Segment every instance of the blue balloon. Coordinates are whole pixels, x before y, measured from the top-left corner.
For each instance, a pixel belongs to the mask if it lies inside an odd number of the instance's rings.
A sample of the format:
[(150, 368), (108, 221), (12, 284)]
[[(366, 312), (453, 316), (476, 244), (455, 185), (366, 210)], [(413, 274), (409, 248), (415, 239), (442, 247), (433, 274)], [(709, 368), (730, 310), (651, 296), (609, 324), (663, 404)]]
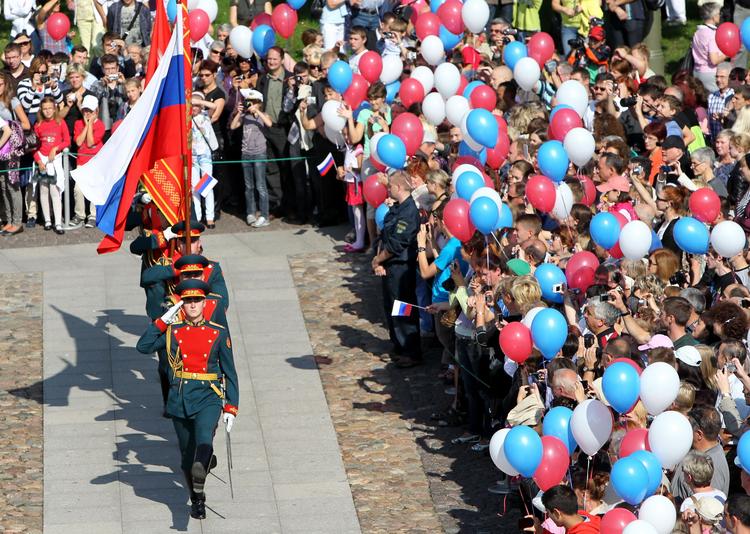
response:
[(486, 162), (486, 150), (487, 149), (483, 148), (479, 151), (474, 151), (465, 141), (461, 141), (458, 152), (460, 156), (470, 156), (476, 159), (484, 165)]
[(521, 425), (512, 428), (507, 434), (503, 444), (503, 448), (506, 458), (513, 468), (526, 478), (531, 478), (542, 460), (543, 448), (542, 442), (537, 432), (528, 426)]
[(572, 429), (570, 422), (573, 412), (569, 408), (561, 406), (553, 407), (544, 417), (543, 422), (543, 435), (556, 437), (562, 441), (566, 446), (571, 455), (577, 447), (577, 443), (572, 433)]
[(480, 188), (485, 185), (483, 177), (475, 172), (471, 171), (464, 171), (456, 179), (456, 192), (460, 198), (469, 201), (474, 193)]
[(327, 78), (332, 88), (338, 93), (343, 94), (348, 88), (352, 82), (353, 74), (352, 70), (348, 62), (338, 60), (331, 65), (328, 72)]
[(639, 450), (630, 454), (628, 457), (637, 459), (646, 469), (648, 476), (648, 485), (646, 495), (647, 497), (654, 494), (661, 484), (662, 478), (662, 466), (656, 455), (649, 451)]
[(652, 237), (651, 246), (649, 250), (649, 254), (658, 249), (663, 248), (662, 242), (654, 230), (652, 228)]
[(387, 85), (386, 86), (386, 103), (391, 104), (393, 103), (400, 89), (400, 81), (397, 80)]
[(500, 211), (497, 222), (494, 229), (497, 230), (503, 228), (511, 228), (513, 225), (513, 217), (512, 213), (510, 209), (505, 203), (501, 203)]
[(630, 364), (623, 362), (616, 362), (606, 368), (603, 376), (602, 385), (602, 389), (605, 397), (612, 407), (618, 412), (622, 414), (628, 412), (638, 400), (640, 388), (640, 380), (637, 372)]
[(463, 92), (463, 97), (469, 99), (470, 95), (474, 88), (475, 88), (481, 85), (485, 85), (480, 81), (476, 80), (469, 83), (468, 83)]
[(404, 169), (406, 160), (406, 149), (402, 140), (394, 134), (385, 134), (380, 140), (377, 145), (377, 155), (382, 163), (389, 167), (397, 169)]
[(439, 8), (445, 1), (446, 0), (431, 0), (430, 3), (430, 8), (432, 12), (433, 13), (437, 13), (437, 12)]
[(176, 17), (177, 11), (176, 0), (168, 0), (166, 8), (167, 16), (170, 23), (174, 23)]
[(275, 34), (272, 28), (267, 25), (264, 24), (257, 26), (252, 35), (252, 43), (254, 51), (261, 57), (265, 57), (268, 51), (275, 43)]
[(503, 62), (512, 70), (513, 70), (518, 60), (528, 56), (528, 53), (526, 45), (518, 41), (513, 41), (505, 45), (503, 52)]
[(563, 271), (555, 265), (548, 263), (542, 263), (535, 269), (534, 276), (540, 285), (543, 298), (554, 303), (562, 303), (564, 299), (564, 293), (554, 291), (555, 287), (566, 283), (566, 277)]
[(631, 455), (617, 461), (613, 467), (610, 476), (610, 480), (617, 494), (626, 502), (632, 505), (637, 505), (642, 502), (647, 493), (649, 482), (648, 472), (641, 462)]
[(451, 50), (460, 42), (463, 35), (461, 34), (455, 34), (446, 29), (444, 25), (441, 24), (439, 31), (439, 37), (443, 45), (446, 52)]
[(531, 328), (532, 338), (534, 343), (547, 360), (552, 359), (560, 350), (563, 346), (567, 338), (568, 332), (568, 326), (565, 318), (558, 310), (551, 308), (547, 308), (538, 312), (534, 318)]
[(552, 140), (543, 143), (539, 149), (537, 157), (542, 174), (555, 182), (561, 182), (567, 173), (569, 165), (569, 160), (562, 143), (556, 140)]
[(306, 0), (287, 0), (287, 4), (294, 9), (297, 10), (301, 9), (304, 5)]
[(554, 116), (558, 110), (566, 108), (570, 109), (574, 109), (572, 107), (566, 104), (559, 104), (553, 108), (550, 114), (549, 120), (551, 124), (551, 122)]
[(709, 238), (709, 233), (705, 224), (692, 217), (681, 217), (675, 225), (673, 234), (675, 241), (680, 248), (684, 251), (691, 254), (704, 254), (708, 252)]
[(743, 22), (740, 29), (741, 36), (742, 42), (745, 48), (750, 50), (750, 18), (746, 18)]
[(497, 120), (491, 112), (482, 108), (478, 108), (470, 111), (466, 119), (466, 126), (471, 139), (485, 147), (494, 148), (498, 141), (498, 125)]
[[(497, 204), (491, 198), (485, 197), (479, 197), (472, 202), (470, 206), (470, 217), (473, 224), (482, 234), (487, 235), (495, 229), (499, 214)], [(459, 180), (466, 174), (477, 174), (467, 172), (459, 176)]]
[(619, 239), (619, 235), (621, 230), (619, 223), (615, 216), (608, 212), (599, 212), (591, 220), (589, 229), (592, 240), (601, 247), (608, 250), (617, 244)]
[(382, 203), (375, 211), (375, 219), (376, 225), (379, 230), (383, 230), (384, 220), (389, 210), (389, 207), (386, 203)]
[(742, 435), (738, 443), (737, 450), (737, 456), (739, 457), (740, 463), (743, 469), (747, 472), (750, 468), (750, 432), (746, 432), (742, 434)]

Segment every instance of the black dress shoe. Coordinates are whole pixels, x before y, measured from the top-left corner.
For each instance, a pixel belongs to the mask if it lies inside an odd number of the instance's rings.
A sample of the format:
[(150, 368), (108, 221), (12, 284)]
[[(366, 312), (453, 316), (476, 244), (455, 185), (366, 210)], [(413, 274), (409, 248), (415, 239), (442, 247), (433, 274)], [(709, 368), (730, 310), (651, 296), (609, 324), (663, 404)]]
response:
[(213, 223), (207, 223), (206, 226), (209, 229), (215, 229), (215, 223), (211, 222)]
[(61, 235), (65, 234), (65, 230), (63, 230), (61, 226), (57, 225), (59, 226), (55, 226), (54, 230), (56, 234)]
[(194, 493), (191, 498), (191, 517), (195, 519), (206, 519), (205, 493)]

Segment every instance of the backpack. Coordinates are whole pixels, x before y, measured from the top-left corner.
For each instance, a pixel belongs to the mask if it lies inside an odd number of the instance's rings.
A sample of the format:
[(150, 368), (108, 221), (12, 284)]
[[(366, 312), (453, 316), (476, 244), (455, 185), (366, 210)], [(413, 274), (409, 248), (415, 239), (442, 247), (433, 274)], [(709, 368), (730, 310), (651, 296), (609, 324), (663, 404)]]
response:
[(684, 57), (679, 61), (678, 71), (685, 71), (689, 73), (693, 73), (695, 63), (694, 60), (692, 43), (691, 43)]
[(20, 124), (16, 121), (8, 121), (8, 124), (11, 130), (11, 134), (6, 142), (0, 149), (0, 161), (8, 161), (19, 158), (25, 154), (25, 149), (26, 141), (24, 132)]

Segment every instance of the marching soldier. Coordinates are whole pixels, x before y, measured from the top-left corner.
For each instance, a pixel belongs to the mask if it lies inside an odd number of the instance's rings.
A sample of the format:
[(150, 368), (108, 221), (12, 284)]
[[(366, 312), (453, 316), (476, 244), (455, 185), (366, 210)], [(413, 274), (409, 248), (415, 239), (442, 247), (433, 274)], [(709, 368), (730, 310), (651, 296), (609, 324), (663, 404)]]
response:
[[(203, 280), (191, 279), (179, 283), (175, 291), (182, 299), (148, 327), (137, 344), (137, 349), (145, 355), (165, 348), (170, 368), (170, 386), (166, 411), (172, 419), (179, 443), (184, 471), (191, 499), (191, 517), (205, 519), (205, 503), (204, 482), (209, 471), (215, 464), (213, 453), (213, 437), (222, 411), (227, 433), (231, 430), (238, 411), (239, 389), (229, 334), (225, 327), (215, 322), (205, 320), (204, 313), (209, 286)], [(181, 309), (185, 320), (178, 320)]]

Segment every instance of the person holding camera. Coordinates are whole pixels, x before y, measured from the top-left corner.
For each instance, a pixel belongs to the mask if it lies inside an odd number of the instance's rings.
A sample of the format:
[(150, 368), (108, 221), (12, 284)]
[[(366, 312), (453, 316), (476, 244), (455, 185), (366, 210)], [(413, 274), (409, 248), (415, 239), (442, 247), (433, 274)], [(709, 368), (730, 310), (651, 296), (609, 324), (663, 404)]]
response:
[(101, 78), (104, 76), (102, 61), (104, 55), (111, 55), (115, 57), (119, 65), (119, 71), (123, 73), (124, 77), (127, 79), (134, 77), (136, 73), (136, 65), (126, 52), (126, 43), (120, 38), (119, 34), (112, 32), (106, 32), (102, 38), (102, 45), (103, 55), (92, 58), (90, 65), (90, 73), (92, 77)]
[(111, 130), (114, 121), (121, 106), (127, 99), (126, 92), (124, 85), (126, 78), (120, 70), (120, 66), (116, 56), (109, 54), (105, 54), (101, 59), (103, 75), (91, 88), (91, 92), (95, 94), (100, 101), (101, 107), (101, 118), (107, 131)]
[(30, 77), (20, 81), (17, 90), (17, 95), (25, 112), (32, 124), (36, 122), (37, 114), (39, 111), (40, 104), (43, 98), (49, 96), (59, 105), (62, 101), (62, 94), (58, 82), (50, 77), (48, 73), (48, 66), (46, 60), (40, 57), (35, 57), (31, 64), (29, 71)]

